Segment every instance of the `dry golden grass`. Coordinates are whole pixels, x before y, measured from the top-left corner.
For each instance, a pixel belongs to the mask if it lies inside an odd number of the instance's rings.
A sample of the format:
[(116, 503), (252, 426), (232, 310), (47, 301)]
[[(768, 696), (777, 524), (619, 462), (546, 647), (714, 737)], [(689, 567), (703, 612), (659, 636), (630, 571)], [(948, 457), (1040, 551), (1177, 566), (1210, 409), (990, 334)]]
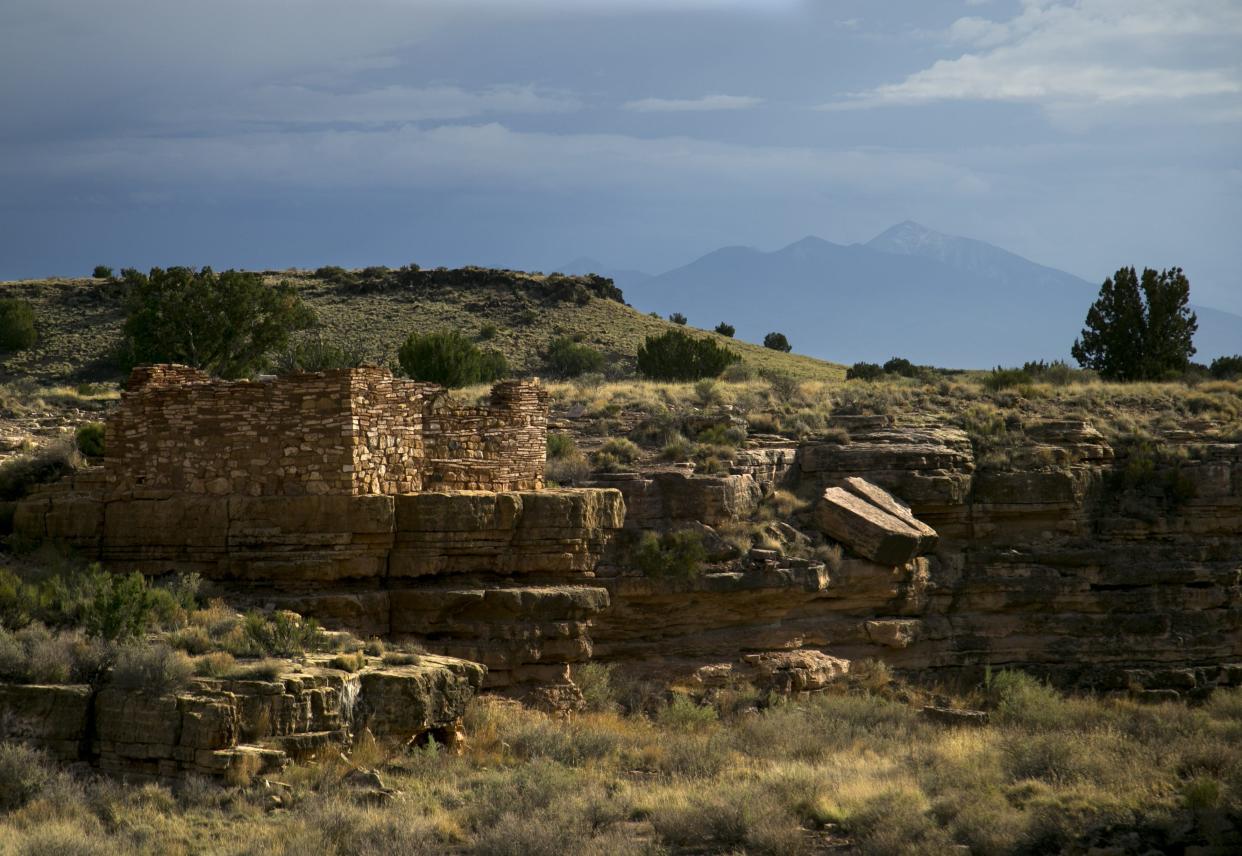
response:
[[(849, 852), (888, 854), (950, 853), (963, 844), (978, 854), (1062, 852), (1120, 844), (1160, 850), (1191, 842), (1228, 852), (1242, 828), (1242, 690), (1221, 691), (1200, 709), (1174, 704), (1140, 706), (1125, 700), (1066, 698), (1027, 679), (1007, 677), (989, 688), (996, 706), (993, 724), (972, 730), (928, 724), (910, 706), (864, 691), (831, 693), (754, 712), (705, 717), (693, 727), (607, 711), (558, 719), (497, 700), (476, 701), (467, 715), (468, 746), (462, 756), (424, 749), (401, 751), (363, 737), (347, 759), (335, 756), (287, 770), (273, 789), (256, 781), (221, 790), (195, 782), (176, 793), (158, 785), (128, 786), (30, 770), (29, 757), (9, 752), (9, 780), (37, 783), (18, 808), (0, 816), (0, 853), (389, 853), (566, 854), (722, 852), (798, 854), (845, 845)], [(379, 806), (343, 778), (355, 764), (378, 768), (387, 785), (401, 793)]]

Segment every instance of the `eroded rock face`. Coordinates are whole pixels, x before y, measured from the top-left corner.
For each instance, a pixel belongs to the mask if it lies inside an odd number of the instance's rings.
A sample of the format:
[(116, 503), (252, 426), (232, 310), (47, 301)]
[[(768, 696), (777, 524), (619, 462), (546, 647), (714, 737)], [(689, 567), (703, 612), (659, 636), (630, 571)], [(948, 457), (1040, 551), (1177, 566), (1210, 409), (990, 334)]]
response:
[(203, 497), (181, 494), (110, 500), (68, 484), (23, 502), (23, 534), (65, 540), (117, 570), (139, 569), (145, 572), (194, 571), (238, 601), (264, 607), (285, 607), (363, 636), (391, 636), (422, 641), (429, 650), (483, 662), (492, 667), (488, 686), (565, 680), (569, 665), (590, 658), (592, 649), (588, 630), (590, 618), (608, 605), (607, 591), (589, 586), (600, 555), (625, 518), (621, 492), (606, 489), (431, 492), (394, 496)]
[(116, 687), (0, 685), (0, 738), (22, 739), (44, 747), (61, 761), (87, 761), (107, 773), (134, 778), (177, 778), (189, 774), (216, 776), (244, 766), (250, 774), (281, 767), (293, 757), (311, 755), (326, 747), (346, 745), (355, 731), (366, 727), (376, 736), (407, 741), (430, 731), (455, 730), (468, 702), (481, 688), (486, 670), (482, 665), (428, 654), (412, 665), (388, 666), (374, 660), (357, 675), (319, 666), (303, 669), (290, 663), (287, 671), (269, 680), (196, 679), (186, 690), (162, 692)]
[(615, 488), (624, 496), (626, 528), (661, 530), (696, 521), (713, 527), (743, 519), (752, 514), (762, 496), (762, 490), (758, 481), (748, 473), (723, 476), (695, 475), (683, 470), (670, 470), (640, 475), (598, 476), (597, 485)]

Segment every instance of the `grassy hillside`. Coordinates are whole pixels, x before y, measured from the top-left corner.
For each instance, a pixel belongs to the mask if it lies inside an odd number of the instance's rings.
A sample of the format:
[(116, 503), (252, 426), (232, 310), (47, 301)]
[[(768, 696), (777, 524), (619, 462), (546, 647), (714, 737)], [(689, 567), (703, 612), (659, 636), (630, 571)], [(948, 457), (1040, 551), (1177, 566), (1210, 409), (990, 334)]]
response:
[[(264, 276), (273, 282), (285, 279), (293, 283), (319, 316), (322, 335), (361, 349), (370, 360), (386, 365), (394, 362), (399, 343), (412, 332), (448, 328), (476, 336), (489, 325), (497, 330), (486, 346), (502, 349), (517, 374), (536, 375), (543, 373), (542, 354), (552, 337), (573, 335), (607, 354), (610, 375), (632, 374), (636, 351), (646, 337), (673, 328), (672, 323), (649, 316), (602, 295), (612, 291), (610, 282), (599, 278), (550, 276), (469, 268), (452, 271), (422, 271), (410, 282), (371, 279), (359, 274), (320, 277), (301, 271), (267, 272)], [(0, 360), (0, 380), (32, 379), (41, 385), (117, 379), (118, 373), (108, 357), (117, 343), (123, 316), (123, 292), (120, 285), (83, 278), (0, 283), (0, 296), (28, 298), (36, 307), (41, 342), (32, 350)], [(730, 344), (755, 371), (777, 370), (805, 380), (838, 381), (844, 378), (844, 367), (803, 356), (786, 354), (701, 331)]]

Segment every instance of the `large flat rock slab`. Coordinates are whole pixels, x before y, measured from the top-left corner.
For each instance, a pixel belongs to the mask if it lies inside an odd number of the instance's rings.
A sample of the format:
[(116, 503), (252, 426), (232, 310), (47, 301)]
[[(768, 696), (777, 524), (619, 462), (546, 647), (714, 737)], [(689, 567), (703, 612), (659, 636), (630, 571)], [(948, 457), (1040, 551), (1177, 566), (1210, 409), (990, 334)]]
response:
[(920, 554), (927, 536), (924, 532), (901, 517), (843, 487), (827, 488), (815, 509), (815, 519), (822, 532), (845, 546), (853, 552), (882, 565), (903, 565)]

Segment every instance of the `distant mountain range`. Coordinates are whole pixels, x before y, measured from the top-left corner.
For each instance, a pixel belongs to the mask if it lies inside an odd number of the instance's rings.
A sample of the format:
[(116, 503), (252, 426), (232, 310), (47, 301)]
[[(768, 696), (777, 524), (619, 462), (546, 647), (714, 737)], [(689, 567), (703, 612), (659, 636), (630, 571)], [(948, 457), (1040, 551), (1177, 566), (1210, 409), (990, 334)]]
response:
[[(770, 331), (784, 332), (797, 352), (838, 362), (881, 361), (900, 355), (919, 363), (962, 368), (985, 368), (1040, 359), (1069, 359), (1070, 346), (1081, 330), (1088, 307), (1098, 294), (1098, 285), (977, 240), (945, 235), (908, 221), (888, 229), (865, 244), (840, 245), (810, 236), (771, 253), (745, 247), (725, 247), (657, 277), (631, 270), (610, 270), (589, 259), (576, 259), (568, 273), (594, 272), (613, 278), (631, 304), (642, 311), (684, 312), (692, 326), (710, 329), (722, 320), (736, 326), (738, 338), (758, 342)], [(1199, 321), (1196, 361), (1208, 361), (1217, 356), (1242, 352), (1242, 316), (1194, 305)]]

